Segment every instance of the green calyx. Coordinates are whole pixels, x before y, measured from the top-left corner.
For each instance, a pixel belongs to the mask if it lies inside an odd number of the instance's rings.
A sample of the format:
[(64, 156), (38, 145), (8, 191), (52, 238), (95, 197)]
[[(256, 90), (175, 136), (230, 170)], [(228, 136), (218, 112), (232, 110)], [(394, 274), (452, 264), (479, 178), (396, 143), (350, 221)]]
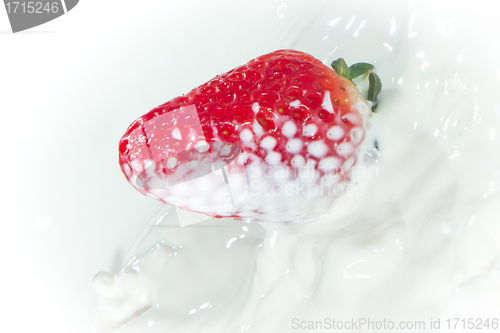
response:
[(373, 73), (374, 66), (370, 64), (366, 63), (357, 63), (352, 65), (348, 67), (346, 63), (342, 57), (332, 62), (331, 66), (336, 73), (352, 81), (354, 79), (362, 75), (368, 76), (369, 83), (367, 95), (365, 97), (371, 104), (371, 108), (374, 113), (379, 100), (382, 87), (381, 81), (378, 75), (374, 71)]

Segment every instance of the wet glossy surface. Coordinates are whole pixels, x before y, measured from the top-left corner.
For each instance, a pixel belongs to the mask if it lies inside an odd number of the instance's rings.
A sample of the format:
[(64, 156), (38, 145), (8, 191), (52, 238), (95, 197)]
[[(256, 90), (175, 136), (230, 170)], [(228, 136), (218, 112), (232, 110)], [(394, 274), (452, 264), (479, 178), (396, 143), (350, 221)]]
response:
[[(308, 21), (293, 11), (292, 3), (279, 5), (277, 16), (294, 26), (302, 24), (300, 32), (287, 42), (287, 47), (314, 51), (318, 57), (328, 63), (340, 56), (356, 61), (367, 60), (375, 63), (384, 84), (383, 96), (370, 128), (380, 147), (380, 155), (375, 163), (370, 157), (357, 178), (358, 189), (344, 195), (333, 212), (320, 220), (313, 220), (304, 225), (248, 224), (240, 237), (219, 234), (220, 252), (207, 259), (201, 256), (195, 230), (184, 231), (190, 235), (181, 242), (184, 250), (171, 258), (164, 277), (158, 280), (163, 286), (148, 312), (124, 326), (119, 332), (133, 332), (140, 329), (155, 332), (170, 329), (216, 332), (221, 331), (279, 332), (294, 331), (292, 319), (319, 320), (332, 315), (339, 320), (366, 317), (376, 320), (425, 320), (470, 314), (485, 317), (499, 315), (490, 304), (500, 305), (498, 298), (489, 296), (488, 307), (481, 301), (497, 283), (498, 244), (496, 240), (496, 220), (495, 175), (500, 165), (495, 152), (499, 148), (495, 137), (498, 115), (493, 111), (499, 107), (493, 91), (499, 87), (497, 72), (483, 70), (492, 64), (489, 55), (475, 53), (476, 37), (466, 27), (455, 24), (467, 13), (448, 8), (445, 13), (428, 11), (428, 5), (409, 3), (382, 6), (376, 20), (371, 17), (370, 8), (335, 8), (341, 15), (333, 16), (334, 8), (327, 5)], [(183, 281), (187, 273), (183, 265), (193, 263), (206, 274), (220, 268), (227, 285), (219, 294), (192, 293), (191, 287), (202, 285), (205, 292), (214, 287), (211, 280)], [(226, 258), (236, 260), (250, 254), (248, 264), (257, 263), (251, 272), (239, 276), (243, 284), (237, 292), (228, 285), (238, 271)], [(137, 256), (158, 241), (177, 246), (179, 240), (169, 228), (140, 242), (144, 248), (131, 251)], [(179, 303), (174, 295), (180, 286), (185, 289), (183, 302)], [(237, 228), (235, 221), (227, 221), (224, 228)], [(253, 253), (238, 246), (258, 249)], [(224, 313), (214, 310), (223, 307)]]

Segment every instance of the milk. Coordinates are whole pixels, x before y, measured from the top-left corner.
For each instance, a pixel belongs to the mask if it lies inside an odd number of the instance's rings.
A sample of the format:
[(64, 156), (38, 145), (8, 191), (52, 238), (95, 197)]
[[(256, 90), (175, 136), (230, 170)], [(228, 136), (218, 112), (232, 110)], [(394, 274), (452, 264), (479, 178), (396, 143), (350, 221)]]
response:
[[(500, 87), (500, 73), (491, 70), (491, 66), (499, 64), (499, 41), (467, 34), (467, 24), (460, 24), (467, 16), (467, 11), (458, 9), (447, 17), (423, 11), (424, 5), (407, 4), (394, 6), (396, 12), (383, 13), (376, 21), (365, 9), (345, 8), (339, 12), (338, 21), (328, 10), (314, 19), (326, 22), (305, 29), (301, 37), (285, 45), (311, 53), (327, 63), (346, 52), (353, 61), (374, 61), (384, 86), (377, 112), (371, 118), (368, 132), (378, 142), (380, 152), (366, 146), (353, 171), (352, 190), (337, 198), (329, 213), (321, 218), (297, 224), (254, 222), (211, 219), (186, 228), (179, 227), (173, 208), (166, 206), (137, 240), (120, 272), (112, 275), (102, 272), (93, 279), (94, 290), (100, 295), (94, 328), (98, 332), (294, 332), (303, 329), (327, 329), (335, 322), (360, 324), (360, 318), (382, 325), (379, 331), (390, 331), (390, 324), (417, 327), (422, 331), (447, 331), (449, 318), (494, 318), (500, 314), (498, 263), (500, 244), (498, 184), (500, 180), (500, 159), (498, 139), (500, 104), (496, 97)], [(281, 5), (278, 14), (285, 18), (291, 10)], [(333, 42), (328, 46), (310, 38), (316, 36)], [(368, 59), (355, 59), (363, 48)], [(370, 329), (366, 323), (359, 331)]]

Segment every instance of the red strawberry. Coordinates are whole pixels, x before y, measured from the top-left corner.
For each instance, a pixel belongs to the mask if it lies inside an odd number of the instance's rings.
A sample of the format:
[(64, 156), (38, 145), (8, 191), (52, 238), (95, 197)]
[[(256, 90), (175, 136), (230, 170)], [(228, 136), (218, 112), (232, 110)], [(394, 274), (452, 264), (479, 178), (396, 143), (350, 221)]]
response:
[(307, 53), (290, 50), (280, 50), (254, 59), (244, 65), (219, 76), (181, 96), (155, 108), (134, 122), (122, 138), (120, 144), (120, 165), (129, 182), (141, 192), (178, 207), (211, 216), (270, 221), (299, 221), (308, 219), (325, 213), (339, 192), (334, 187), (349, 181), (349, 171), (357, 159), (357, 149), (365, 135), (365, 124), (371, 112), (367, 102), (350, 79), (370, 71), (369, 100), (376, 102), (380, 88), (380, 80), (371, 70), (373, 66), (362, 63), (347, 68), (342, 58), (333, 63), (334, 71)]

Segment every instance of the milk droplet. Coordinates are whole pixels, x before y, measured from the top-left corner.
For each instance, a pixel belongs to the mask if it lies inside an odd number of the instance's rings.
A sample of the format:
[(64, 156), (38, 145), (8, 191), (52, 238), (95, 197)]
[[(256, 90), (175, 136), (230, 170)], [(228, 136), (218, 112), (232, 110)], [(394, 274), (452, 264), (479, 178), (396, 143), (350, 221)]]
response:
[(285, 14), (286, 14), (287, 6), (283, 1), (278, 8), (276, 12), (279, 19), (280, 17), (280, 19), (284, 18)]
[(462, 76), (458, 73), (454, 73), (445, 81), (444, 88), (444, 93), (445, 95), (449, 95), (455, 92), (461, 87), (462, 87)]

